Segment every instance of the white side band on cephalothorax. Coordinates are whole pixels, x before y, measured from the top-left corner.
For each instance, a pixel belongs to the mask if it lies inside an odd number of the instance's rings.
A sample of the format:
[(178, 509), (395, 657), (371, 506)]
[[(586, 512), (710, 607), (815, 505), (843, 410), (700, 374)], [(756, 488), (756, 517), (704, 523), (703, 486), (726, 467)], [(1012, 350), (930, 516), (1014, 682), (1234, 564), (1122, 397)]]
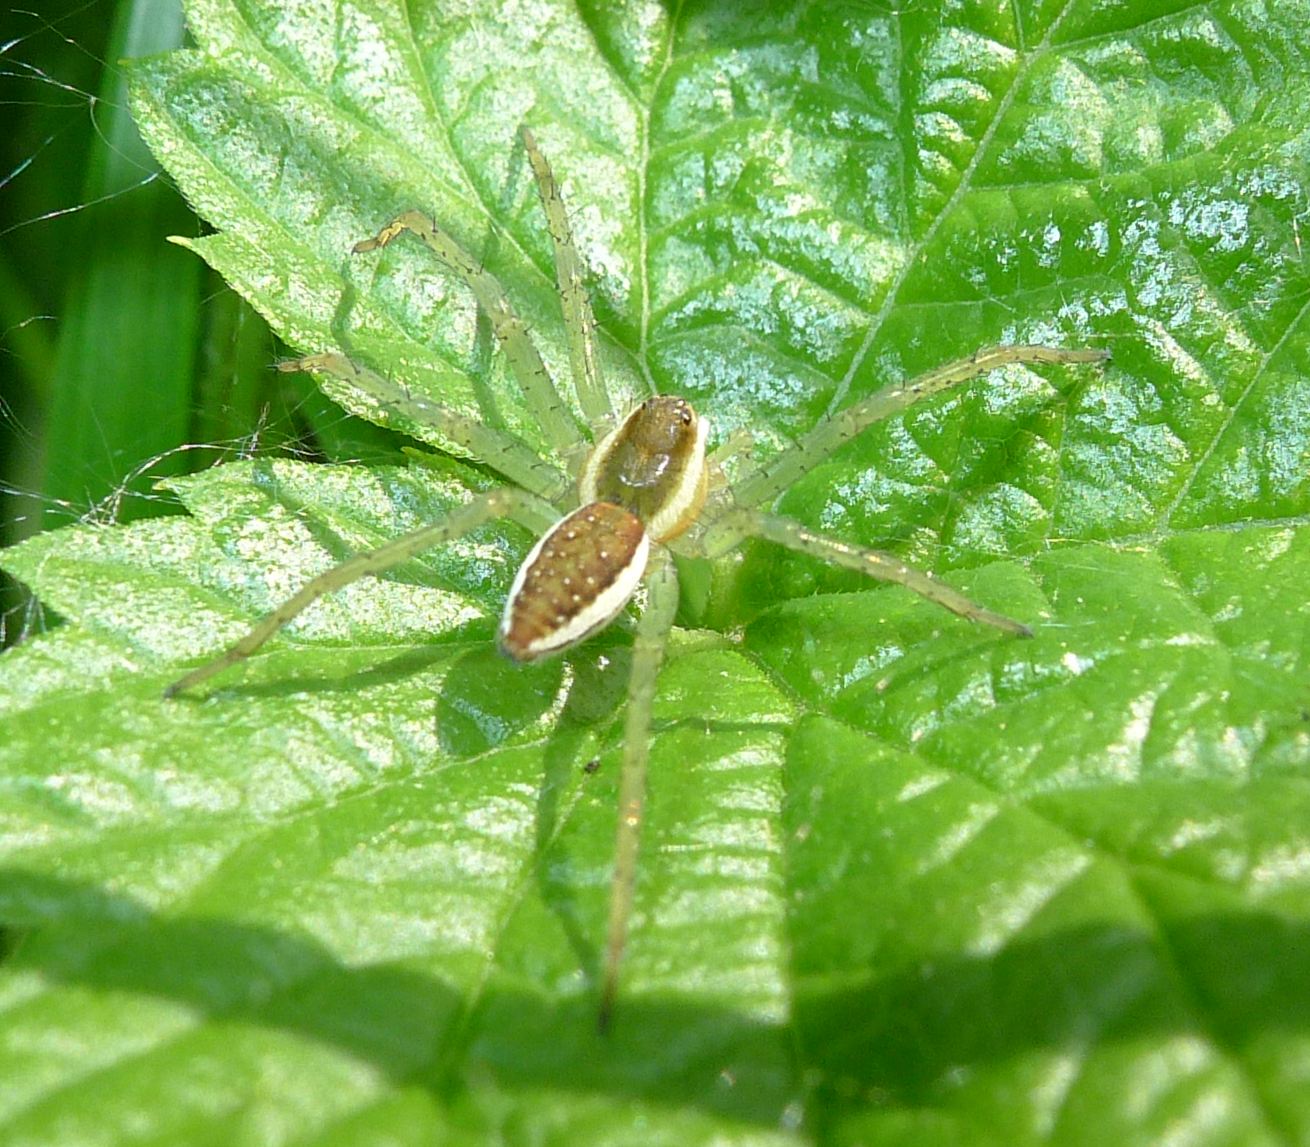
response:
[(649, 533), (657, 540), (664, 541), (679, 534), (689, 526), (703, 504), (707, 490), (708, 469), (705, 457), (709, 426), (708, 418), (698, 417), (696, 442), (690, 459), (684, 468), (677, 484), (670, 492), (662, 507), (646, 524)]
[(579, 502), (584, 505), (600, 500), (597, 489), (598, 477), (602, 463), (610, 456), (620, 435), (624, 433), (631, 415), (618, 422), (592, 449), (586, 459), (578, 479)]

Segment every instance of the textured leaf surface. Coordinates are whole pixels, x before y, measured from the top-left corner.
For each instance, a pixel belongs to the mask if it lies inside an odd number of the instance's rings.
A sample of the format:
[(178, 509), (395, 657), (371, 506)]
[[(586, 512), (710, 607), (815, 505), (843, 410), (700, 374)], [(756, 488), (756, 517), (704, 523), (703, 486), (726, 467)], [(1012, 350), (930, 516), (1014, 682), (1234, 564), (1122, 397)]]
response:
[[(759, 545), (705, 581), (661, 677), (638, 905), (614, 1033), (594, 1032), (628, 637), (614, 630), (562, 662), (515, 670), (489, 639), (526, 534), (491, 528), (327, 601), (206, 698), (163, 704), (160, 688), (331, 563), (440, 514), (487, 478), (458, 461), (404, 471), (246, 462), (178, 483), (193, 517), (46, 534), (4, 558), (67, 622), (0, 660), (0, 1125), (5, 1143), (1303, 1143), (1310, 1137), (1310, 705), (1306, 592), (1310, 579), (1309, 278), (1300, 245), (1310, 153), (1304, 4), (909, 6), (894, 12), (852, 5), (270, 4), (194, 0), (195, 48), (136, 67), (138, 116), (154, 150), (216, 232), (192, 245), (301, 350), (349, 349), (407, 385), (473, 415), (482, 396), (526, 438), (538, 433), (466, 295), (414, 243), (352, 260), (348, 248), (401, 208), (428, 209), (505, 282), (560, 376), (567, 359), (544, 228), (514, 132), (528, 121), (558, 170), (591, 274), (606, 363), (622, 394), (676, 390), (764, 454), (879, 384), (1000, 340), (1111, 347), (1108, 371), (1007, 371), (871, 431), (796, 485), (781, 508), (814, 526), (898, 551), (1038, 629), (1030, 643), (975, 630), (906, 595)], [(335, 387), (348, 409), (385, 419), (363, 396)]]

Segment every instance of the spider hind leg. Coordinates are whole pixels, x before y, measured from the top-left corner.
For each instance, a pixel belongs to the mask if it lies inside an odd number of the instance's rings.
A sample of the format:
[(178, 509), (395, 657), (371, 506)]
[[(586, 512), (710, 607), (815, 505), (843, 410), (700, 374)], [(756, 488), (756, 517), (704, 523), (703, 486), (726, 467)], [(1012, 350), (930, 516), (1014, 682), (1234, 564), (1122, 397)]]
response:
[(929, 572), (917, 569), (889, 553), (855, 544), (814, 531), (794, 520), (757, 511), (740, 511), (716, 529), (714, 549), (724, 552), (749, 537), (758, 537), (844, 568), (852, 569), (878, 580), (900, 585), (965, 619), (987, 625), (1019, 637), (1033, 637), (1033, 631), (1023, 623), (979, 605), (960, 592), (938, 580)]
[(619, 969), (626, 943), (628, 923), (634, 903), (639, 839), (643, 819), (651, 730), (651, 717), (658, 674), (678, 606), (679, 588), (676, 568), (666, 551), (655, 550), (647, 573), (648, 600), (638, 623), (633, 649), (628, 691), (619, 792), (619, 811), (598, 1025), (603, 1034), (609, 1027), (617, 994)]
[(536, 527), (550, 507), (531, 494), (509, 487), (501, 487), (478, 495), (455, 509), (446, 517), (336, 566), (306, 583), (301, 590), (259, 621), (239, 640), (223, 652), (169, 685), (164, 692), (164, 699), (172, 698), (251, 656), (270, 638), (320, 598), (367, 576), (380, 574), (433, 546), (459, 538), (479, 526), (497, 518), (508, 517)]

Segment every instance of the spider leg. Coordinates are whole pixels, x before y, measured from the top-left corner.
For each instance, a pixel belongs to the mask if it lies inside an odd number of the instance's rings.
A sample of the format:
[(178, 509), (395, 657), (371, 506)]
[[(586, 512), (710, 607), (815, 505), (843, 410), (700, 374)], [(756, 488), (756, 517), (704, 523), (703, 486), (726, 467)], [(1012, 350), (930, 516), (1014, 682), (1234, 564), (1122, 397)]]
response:
[(676, 568), (666, 552), (657, 550), (647, 576), (648, 600), (637, 626), (632, 655), (624, 733), (614, 871), (612, 881), (600, 1010), (598, 1020), (602, 1033), (608, 1028), (617, 992), (619, 968), (625, 945), (628, 922), (633, 905), (640, 831), (642, 822), (650, 744), (651, 714), (658, 672), (677, 608), (679, 592)]
[(930, 573), (916, 569), (889, 553), (854, 544), (816, 532), (791, 519), (756, 511), (738, 511), (716, 525), (707, 541), (707, 548), (713, 553), (723, 553), (751, 535), (762, 538), (842, 567), (856, 570), (876, 579), (900, 585), (968, 620), (983, 623), (1017, 636), (1032, 637), (1032, 630), (1022, 623), (976, 604), (963, 594), (935, 579)]
[(503, 349), (532, 413), (554, 449), (564, 455), (579, 441), (579, 431), (522, 319), (517, 315), (500, 282), (429, 217), (420, 211), (403, 212), (372, 237), (357, 243), (351, 251), (357, 255), (387, 246), (406, 230), (422, 239), (442, 263), (464, 281), (491, 322), (494, 334)]
[(379, 574), (437, 544), (453, 540), (494, 518), (509, 517), (536, 529), (558, 517), (552, 506), (529, 493), (506, 487), (484, 492), (454, 510), (443, 519), (406, 534), (369, 552), (356, 556), (312, 579), (293, 596), (262, 619), (243, 637), (221, 654), (169, 685), (163, 693), (166, 699), (192, 688), (253, 654), (271, 637), (317, 600), (366, 576)]
[(744, 427), (738, 427), (730, 432), (726, 438), (707, 458), (712, 484), (718, 489), (727, 484), (723, 471), (724, 462), (743, 455), (749, 455), (754, 445), (754, 436), (750, 430)]
[(614, 420), (611, 401), (605, 382), (595, 339), (596, 324), (584, 282), (582, 266), (559, 188), (549, 164), (528, 127), (523, 125), (520, 132), (536, 181), (552, 241), (556, 271), (575, 387), (584, 416), (593, 425), (607, 426)]
[(984, 348), (971, 355), (943, 365), (908, 381), (892, 384), (844, 410), (825, 417), (805, 436), (737, 484), (733, 496), (738, 506), (751, 507), (772, 502), (792, 486), (794, 482), (872, 424), (930, 396), (961, 385), (993, 369), (1015, 363), (1060, 364), (1101, 363), (1109, 358), (1109, 352), (1101, 349), (1079, 349), (1032, 345), (1013, 345)]
[(434, 428), (438, 435), (457, 446), (470, 457), (491, 467), (519, 486), (547, 500), (559, 498), (571, 484), (564, 472), (541, 457), (530, 447), (512, 434), (452, 411), (355, 362), (344, 354), (328, 352), (279, 363), (278, 369), (285, 372), (306, 371), (323, 373), (344, 382), (373, 399), (388, 413), (395, 413)]

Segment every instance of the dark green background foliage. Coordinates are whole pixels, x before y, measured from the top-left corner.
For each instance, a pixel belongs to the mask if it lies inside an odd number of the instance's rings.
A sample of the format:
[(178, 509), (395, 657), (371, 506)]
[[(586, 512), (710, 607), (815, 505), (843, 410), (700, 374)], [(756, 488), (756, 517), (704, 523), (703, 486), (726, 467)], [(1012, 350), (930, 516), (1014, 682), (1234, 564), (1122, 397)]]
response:
[[(1305, 587), (1310, 580), (1307, 202), (1307, 4), (692, 4), (193, 3), (187, 13), (196, 48), (133, 66), (135, 110), (151, 148), (214, 232), (188, 244), (302, 352), (339, 346), (464, 410), (487, 397), (509, 425), (533, 432), (468, 298), (413, 242), (353, 260), (348, 248), (402, 207), (427, 207), (504, 280), (557, 368), (565, 362), (546, 235), (514, 131), (529, 122), (558, 169), (591, 271), (607, 366), (627, 394), (651, 385), (692, 396), (722, 436), (747, 426), (764, 456), (836, 405), (989, 342), (1049, 341), (1111, 348), (1108, 370), (1005, 371), (872, 431), (788, 492), (785, 512), (849, 538), (889, 545), (1038, 630), (1028, 643), (970, 627), (909, 596), (760, 546), (698, 582), (661, 679), (638, 904), (614, 1034), (595, 1034), (595, 983), (612, 838), (625, 634), (612, 632), (561, 662), (517, 670), (491, 651), (493, 621), (526, 536), (490, 529), (322, 604), (248, 667), (199, 697), (164, 705), (160, 689), (318, 569), (441, 512), (487, 476), (467, 463), (351, 467), (256, 459), (176, 482), (192, 516), (57, 531), (26, 542), (4, 560), (64, 621), (0, 662), (1, 1125), (7, 1142), (370, 1143), (1305, 1143), (1310, 1141), (1310, 734)], [(384, 416), (338, 386), (347, 409)]]

